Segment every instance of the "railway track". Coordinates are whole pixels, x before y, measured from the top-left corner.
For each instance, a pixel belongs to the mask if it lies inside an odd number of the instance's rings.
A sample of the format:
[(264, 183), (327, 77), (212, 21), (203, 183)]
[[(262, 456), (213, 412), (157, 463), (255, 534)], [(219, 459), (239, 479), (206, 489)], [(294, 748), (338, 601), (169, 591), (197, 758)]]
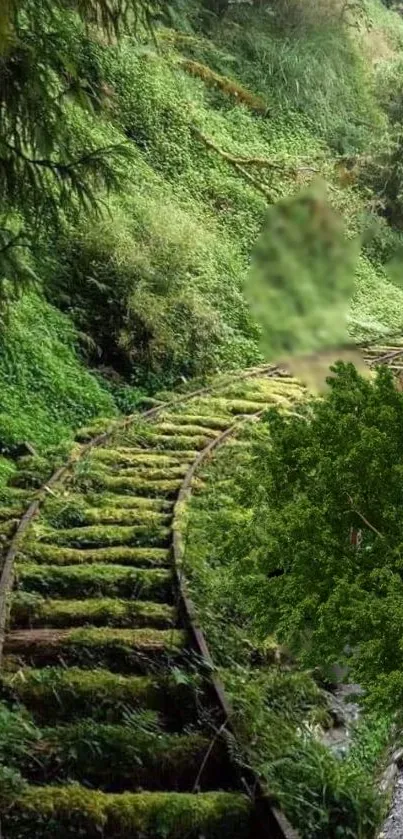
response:
[(2, 813), (2, 839), (46, 839), (77, 836), (111, 839), (202, 839), (269, 837), (273, 839), (290, 839), (296, 835), (251, 771), (232, 764), (226, 744), (228, 732), (233, 732), (230, 708), (187, 593), (182, 567), (184, 544), (180, 519), (201, 463), (249, 420), (256, 420), (270, 404), (290, 408), (302, 393), (300, 386), (278, 368), (263, 367), (155, 407), (143, 415), (130, 417), (90, 442), (47, 482), (22, 518), (7, 551), (0, 581), (0, 643), (2, 650), (1, 696), (29, 713), (35, 724), (35, 736), (17, 762), (28, 785)]

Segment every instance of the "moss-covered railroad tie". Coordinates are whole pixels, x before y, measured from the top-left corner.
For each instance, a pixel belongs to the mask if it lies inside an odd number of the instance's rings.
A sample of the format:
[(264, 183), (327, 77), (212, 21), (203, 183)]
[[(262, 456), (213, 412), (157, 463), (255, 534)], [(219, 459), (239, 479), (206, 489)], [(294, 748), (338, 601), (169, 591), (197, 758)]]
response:
[[(214, 383), (212, 389), (171, 403), (161, 403), (148, 418), (117, 427), (99, 446), (89, 447), (61, 482), (55, 483), (15, 549), (13, 590), (8, 595), (8, 621), (4, 646), (1, 682), (2, 699), (26, 713), (28, 746), (10, 768), (21, 770), (26, 782), (25, 791), (12, 798), (2, 814), (2, 832), (7, 839), (47, 839), (76, 836), (136, 839), (195, 839), (202, 835), (212, 839), (249, 839), (256, 834), (256, 811), (229, 756), (225, 738), (216, 735), (222, 723), (222, 708), (211, 690), (209, 670), (202, 663), (186, 617), (172, 543), (182, 531), (183, 489), (191, 485), (189, 470), (236, 425), (276, 402), (287, 407), (302, 395), (294, 381), (263, 371)], [(0, 513), (6, 535), (12, 532), (24, 509), (18, 505)]]

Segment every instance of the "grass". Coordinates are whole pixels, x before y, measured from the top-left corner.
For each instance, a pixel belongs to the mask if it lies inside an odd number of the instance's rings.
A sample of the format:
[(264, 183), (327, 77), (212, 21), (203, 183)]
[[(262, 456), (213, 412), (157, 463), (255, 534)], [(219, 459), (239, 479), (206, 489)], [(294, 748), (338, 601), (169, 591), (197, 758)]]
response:
[[(126, 724), (109, 724), (86, 721), (42, 729), (40, 741), (28, 756), (23, 767), (24, 776), (34, 783), (39, 779), (60, 783), (75, 780), (108, 792), (145, 788), (150, 791), (161, 790), (191, 791), (209, 744), (209, 739), (198, 732), (179, 735), (165, 732), (147, 711), (147, 719), (142, 720), (141, 714), (128, 715)], [(220, 744), (213, 752), (201, 782), (204, 790), (213, 788), (219, 779), (227, 774), (225, 747)], [(99, 761), (99, 750), (102, 749), (103, 761)]]

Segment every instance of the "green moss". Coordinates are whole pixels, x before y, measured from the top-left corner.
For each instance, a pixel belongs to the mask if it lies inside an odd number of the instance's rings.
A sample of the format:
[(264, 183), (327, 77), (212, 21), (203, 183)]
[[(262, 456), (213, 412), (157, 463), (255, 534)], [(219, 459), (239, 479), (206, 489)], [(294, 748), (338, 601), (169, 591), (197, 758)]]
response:
[(148, 566), (154, 566), (165, 565), (169, 563), (169, 549), (154, 547), (138, 547), (116, 546), (92, 549), (64, 548), (37, 542), (27, 542), (22, 548), (18, 558), (20, 562), (32, 562), (33, 558), (37, 563), (42, 563), (61, 566), (66, 565), (101, 563), (114, 563), (119, 565)]
[(7, 486), (2, 485), (0, 480), (0, 500), (3, 505), (24, 505), (24, 510), (28, 506), (35, 493), (31, 491), (7, 485)]
[[(123, 445), (123, 439), (122, 444), (116, 450), (122, 453), (136, 458), (140, 458), (143, 462), (155, 462), (159, 463), (163, 458), (168, 458), (176, 463), (186, 460), (193, 460), (197, 455), (197, 451), (193, 449), (184, 449), (178, 450), (166, 448), (160, 450), (153, 448), (137, 448), (138, 441), (135, 441), (132, 446)], [(110, 449), (99, 449), (98, 451), (110, 451)], [(154, 441), (150, 438), (148, 446)], [(149, 430), (151, 431), (151, 425)]]
[(172, 448), (178, 450), (184, 450), (192, 448), (199, 450), (202, 449), (209, 441), (209, 436), (202, 434), (188, 436), (175, 433), (169, 434), (160, 434), (156, 433), (153, 437), (153, 442), (157, 448), (164, 449)]
[(7, 523), (11, 519), (15, 520), (20, 518), (24, 511), (24, 507), (15, 505), (13, 506), (0, 506), (0, 523)]
[(141, 629), (124, 629), (105, 627), (101, 628), (89, 627), (87, 628), (58, 630), (54, 629), (17, 630), (8, 633), (4, 649), (5, 654), (13, 656), (35, 666), (40, 666), (63, 662), (68, 665), (75, 664), (91, 668), (95, 666), (105, 666), (115, 671), (147, 673), (157, 666), (161, 666), (179, 659), (186, 644), (186, 633), (176, 629), (163, 630), (147, 628)]
[(64, 787), (31, 787), (5, 814), (3, 824), (8, 839), (61, 839), (76, 838), (80, 833), (88, 839), (98, 839), (102, 833), (110, 839), (199, 839), (200, 835), (206, 835), (210, 839), (246, 839), (250, 834), (251, 804), (248, 798), (242, 794), (220, 793), (205, 793), (194, 795), (187, 793), (140, 793), (108, 794), (88, 790), (83, 787), (72, 785)]
[(177, 465), (178, 461), (183, 462), (191, 461), (197, 454), (197, 452), (154, 452), (153, 450), (136, 453), (129, 449), (105, 449), (99, 448), (94, 451), (91, 458), (98, 462), (112, 464), (128, 466), (157, 466), (163, 468)]
[(249, 413), (254, 413), (262, 408), (261, 403), (251, 403), (247, 400), (235, 400), (227, 399), (223, 396), (213, 396), (207, 397), (199, 397), (197, 405), (197, 409), (199, 412), (203, 410), (219, 413), (227, 414), (229, 418), (229, 425), (231, 425), (233, 421), (233, 414), (236, 413), (244, 414)]
[[(163, 420), (172, 424), (173, 424), (176, 429), (179, 426), (186, 426), (186, 433), (188, 433), (188, 425), (198, 429), (200, 434), (200, 428), (204, 429), (225, 430), (228, 426), (228, 418), (213, 416), (208, 414), (188, 413), (182, 413), (178, 412), (164, 415)], [(189, 406), (187, 406), (187, 410), (189, 411)]]
[(170, 725), (178, 727), (193, 717), (195, 710), (195, 686), (188, 674), (178, 672), (178, 678), (168, 675), (154, 676), (127, 676), (100, 669), (87, 670), (74, 667), (46, 667), (38, 670), (30, 668), (19, 669), (16, 673), (3, 672), (1, 679), (2, 693), (7, 696), (23, 703), (40, 722), (62, 721), (79, 717), (91, 716), (94, 720), (115, 722), (120, 722), (127, 713), (127, 709), (146, 708), (160, 712)]
[(137, 524), (142, 525), (163, 525), (168, 523), (171, 515), (152, 510), (136, 509), (120, 509), (118, 506), (113, 508), (99, 507), (101, 508), (87, 508), (84, 512), (84, 518), (87, 523), (92, 524), (124, 524), (130, 526)]
[(139, 508), (129, 509), (120, 509), (120, 505), (112, 506), (88, 507), (82, 499), (72, 500), (54, 500), (46, 505), (46, 509), (41, 512), (47, 523), (54, 528), (63, 528), (95, 524), (120, 524), (129, 526), (140, 525), (166, 525), (170, 519), (169, 514), (160, 511)]
[(228, 409), (231, 414), (241, 414), (239, 415), (248, 414), (254, 414), (262, 410), (263, 406), (264, 408), (265, 401), (253, 401), (237, 399), (232, 399), (227, 402)]
[[(124, 725), (97, 723), (93, 721), (85, 721), (42, 730), (39, 744), (23, 756), (20, 768), (25, 776), (32, 782), (79, 781), (106, 791), (133, 790), (140, 787), (149, 790), (166, 790), (191, 791), (201, 765), (209, 747), (209, 738), (197, 733), (179, 735), (167, 733), (151, 719), (149, 712), (144, 720), (135, 716)], [(210, 789), (222, 779), (229, 776), (225, 750), (221, 743), (210, 751), (210, 756), (200, 780), (202, 789)]]
[(15, 518), (17, 519), (12, 519), (8, 521), (3, 521), (0, 525), (0, 544), (8, 540), (14, 533), (18, 524), (19, 519)]
[(112, 422), (110, 418), (103, 418), (101, 417), (89, 426), (81, 428), (75, 433), (75, 440), (81, 443), (85, 443), (89, 442), (105, 432), (110, 430), (112, 426)]
[(90, 493), (84, 496), (85, 503), (97, 507), (116, 508), (116, 507), (135, 510), (170, 511), (174, 503), (170, 500), (155, 498), (149, 498), (141, 496), (129, 495), (125, 495), (101, 493)]
[(146, 544), (157, 545), (165, 545), (169, 540), (171, 531), (151, 522), (149, 524), (129, 527), (121, 526), (93, 526), (64, 529), (48, 532), (42, 535), (38, 528), (37, 533), (38, 537), (45, 543), (63, 546), (80, 547), (102, 547), (118, 545), (131, 545), (138, 546)]
[(26, 563), (17, 565), (17, 585), (21, 590), (29, 592), (36, 592), (52, 598), (64, 597), (79, 598), (102, 595), (163, 601), (169, 600), (172, 595), (172, 580), (170, 571), (136, 569), (119, 566), (103, 564), (84, 565), (61, 567)]
[(175, 440), (180, 435), (181, 429), (186, 437), (190, 438), (195, 437), (197, 440), (200, 436), (213, 438), (217, 436), (219, 432), (215, 429), (210, 429), (206, 427), (202, 427), (197, 424), (184, 424), (184, 428), (182, 430), (179, 414), (178, 417), (178, 424), (171, 421), (159, 422), (155, 426), (158, 436), (159, 434), (172, 436)]
[(124, 493), (136, 493), (140, 495), (173, 497), (178, 491), (182, 482), (180, 479), (155, 481), (137, 478), (127, 477), (122, 476), (114, 477), (105, 476), (102, 480), (102, 487), (111, 492)]
[(162, 481), (183, 477), (185, 475), (189, 465), (187, 462), (179, 465), (160, 466), (153, 463), (153, 467), (146, 465), (132, 467), (128, 466), (123, 469), (121, 465), (109, 465), (104, 467), (107, 474), (111, 475), (118, 474), (125, 477), (143, 478), (149, 481), (161, 480)]
[(175, 610), (169, 605), (157, 603), (108, 598), (77, 600), (48, 600), (39, 596), (17, 593), (12, 596), (10, 622), (12, 627), (23, 626), (68, 627), (86, 624), (96, 626), (139, 627), (148, 626), (158, 628), (166, 628), (175, 624), (176, 620)]

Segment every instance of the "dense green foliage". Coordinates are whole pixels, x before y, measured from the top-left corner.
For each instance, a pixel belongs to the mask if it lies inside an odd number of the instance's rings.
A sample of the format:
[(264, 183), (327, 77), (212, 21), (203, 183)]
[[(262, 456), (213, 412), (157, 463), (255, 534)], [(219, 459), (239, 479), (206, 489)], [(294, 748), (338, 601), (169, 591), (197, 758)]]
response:
[[(400, 242), (399, 223), (399, 179), (397, 147), (401, 121), (399, 70), (403, 33), (400, 18), (376, 0), (353, 4), (345, 17), (334, 1), (284, 0), (280, 3), (226, 4), (201, 2), (129, 3), (126, 8), (151, 9), (152, 36), (143, 17), (119, 17), (123, 4), (117, 4), (113, 21), (108, 15), (109, 3), (38, 4), (25, 0), (9, 3), (1, 18), (2, 48), (0, 137), (3, 149), (2, 238), (2, 300), (12, 312), (11, 325), (3, 321), (2, 354), (11, 356), (20, 304), (11, 303), (12, 291), (25, 282), (36, 282), (39, 298), (67, 313), (79, 335), (61, 339), (70, 348), (73, 343), (87, 362), (108, 372), (107, 391), (125, 411), (137, 405), (138, 386), (153, 388), (219, 369), (243, 366), (258, 360), (258, 332), (243, 296), (251, 252), (264, 223), (267, 204), (294, 193), (320, 175), (329, 185), (329, 201), (343, 216), (348, 236), (367, 230), (356, 274), (357, 287), (350, 314), (350, 333), (359, 339), (399, 332), (403, 318), (403, 292), (389, 283), (384, 269)], [(61, 439), (87, 415), (86, 398), (77, 391), (77, 414), (66, 415), (64, 404), (40, 382), (36, 398), (44, 410), (41, 434), (34, 416), (24, 416), (24, 435), (37, 444)], [(112, 413), (112, 403), (76, 364), (77, 380), (94, 393), (94, 413)], [(22, 431), (11, 402), (2, 409), (8, 429), (5, 441), (20, 442)], [(64, 380), (63, 368), (42, 358), (44, 377)], [(15, 386), (22, 404), (31, 402), (30, 387), (19, 379)], [(42, 331), (40, 320), (28, 322), (34, 343), (40, 343)], [(59, 340), (56, 314), (51, 339)], [(31, 73), (40, 53), (40, 73)], [(2, 392), (9, 386), (1, 373)], [(41, 13), (52, 7), (51, 18)]]
[[(222, 670), (247, 745), (254, 742), (250, 754), (282, 800), (291, 818), (303, 826), (303, 836), (373, 836), (380, 812), (373, 786), (373, 774), (384, 751), (393, 714), (402, 712), (402, 618), (401, 541), (403, 395), (396, 387), (391, 373), (382, 367), (372, 380), (361, 378), (354, 367), (340, 364), (323, 399), (303, 402), (288, 416), (272, 409), (259, 426), (246, 432), (242, 447), (228, 446), (206, 473), (206, 491), (195, 497), (187, 529), (187, 573), (213, 655)], [(318, 741), (314, 726), (326, 727), (327, 701), (318, 686), (335, 682), (334, 664), (347, 668), (348, 679), (364, 687), (364, 719), (357, 731), (348, 757), (341, 762)], [(298, 779), (292, 769), (298, 765)]]
[[(403, 327), (403, 291), (399, 286), (402, 218), (402, 21), (379, 0), (348, 3), (344, 14), (335, 0), (290, 0), (228, 3), (224, 0), (173, 0), (169, 3), (10, 0), (0, 12), (0, 485), (11, 477), (15, 446), (24, 439), (35, 445), (40, 458), (22, 463), (13, 488), (35, 488), (46, 477), (54, 450), (66, 453), (76, 427), (86, 425), (79, 440), (88, 441), (118, 410), (131, 411), (142, 393), (259, 361), (259, 329), (248, 307), (251, 254), (264, 229), (263, 268), (270, 260), (270, 282), (296, 290), (295, 319), (285, 320), (282, 297), (271, 287), (273, 305), (260, 320), (273, 353), (321, 346), (344, 341), (346, 304), (356, 283), (348, 320), (349, 335), (358, 341), (394, 337)], [(286, 419), (272, 413), (262, 429), (249, 433), (253, 444), (219, 459), (213, 490), (197, 499), (192, 527), (192, 584), (208, 639), (234, 704), (246, 743), (254, 743), (248, 759), (258, 767), (305, 838), (372, 837), (382, 806), (371, 779), (387, 742), (389, 719), (377, 713), (381, 704), (393, 709), (402, 697), (400, 542), (402, 398), (383, 374), (371, 385), (348, 369), (340, 373), (328, 396)], [(57, 547), (48, 544), (46, 530), (38, 528), (29, 547), (36, 564), (20, 561), (16, 610), (22, 620), (68, 623), (72, 628), (63, 650), (70, 663), (83, 664), (96, 652), (105, 666), (115, 666), (117, 629), (153, 617), (156, 646), (172, 612), (111, 606), (103, 596), (123, 598), (138, 590), (161, 601), (168, 595), (168, 574), (161, 568), (168, 536), (161, 518), (137, 522), (113, 509), (92, 511), (73, 503), (53, 511)], [(305, 667), (319, 668), (323, 680), (334, 662), (346, 662), (363, 685), (376, 712), (357, 732), (348, 760), (337, 760), (312, 733), (331, 724), (323, 693)], [(4, 790), (20, 785), (14, 766), (29, 760), (26, 743), (37, 735), (32, 723), (0, 707), (0, 781)], [(156, 492), (135, 463), (133, 470), (106, 471), (100, 464), (77, 472), (75, 490), (127, 493)], [(75, 788), (60, 788), (34, 804), (39, 828), (51, 815), (69, 831)], [(341, 321), (319, 309), (314, 287), (326, 274), (342, 289)], [(95, 832), (115, 817), (100, 792), (98, 812), (88, 814), (78, 828)], [(129, 633), (120, 650), (121, 662), (128, 671), (141, 652), (142, 636)], [(313, 179), (327, 183), (327, 195), (301, 220)], [(148, 816), (130, 799), (127, 816), (147, 836)], [(200, 831), (215, 818), (215, 802), (200, 800)], [(178, 490), (183, 470), (158, 485), (168, 499)], [(175, 442), (183, 451), (203, 445), (204, 438), (183, 434)], [(255, 411), (242, 388), (232, 396), (239, 410)], [(108, 631), (73, 629), (90, 617), (94, 624), (108, 620)], [(20, 805), (29, 833), (33, 807), (28, 796)], [(16, 755), (2, 755), (2, 731), (7, 730)], [(87, 598), (75, 612), (65, 594), (79, 596), (85, 586)], [(359, 550), (350, 544), (350, 527), (363, 533)], [(79, 546), (87, 546), (87, 567), (80, 567)], [(339, 300), (323, 287), (325, 306)], [(144, 559), (143, 540), (156, 544)], [(292, 227), (275, 228), (289, 214)], [(65, 749), (75, 748), (75, 728)], [(48, 663), (46, 646), (37, 659)], [(155, 444), (170, 447), (163, 434)]]
[[(401, 598), (401, 527), (403, 395), (396, 389), (390, 372), (381, 367), (374, 381), (361, 378), (353, 367), (340, 365), (336, 377), (329, 379), (330, 391), (323, 399), (302, 404), (289, 418), (274, 411), (268, 414), (264, 425), (253, 433), (252, 446), (237, 456), (237, 468), (227, 488), (228, 507), (224, 506), (222, 497), (217, 507), (213, 563), (222, 566), (222, 599), (231, 604), (229, 615), (240, 628), (238, 638), (250, 638), (260, 645), (273, 632), (305, 665), (314, 666), (344, 662), (359, 681), (377, 698), (397, 708), (401, 702), (399, 674), (402, 668), (400, 624)], [(359, 532), (359, 545), (353, 541), (351, 533)], [(228, 454), (224, 470), (228, 470), (231, 458)], [(222, 491), (220, 482), (217, 487), (218, 499)]]

